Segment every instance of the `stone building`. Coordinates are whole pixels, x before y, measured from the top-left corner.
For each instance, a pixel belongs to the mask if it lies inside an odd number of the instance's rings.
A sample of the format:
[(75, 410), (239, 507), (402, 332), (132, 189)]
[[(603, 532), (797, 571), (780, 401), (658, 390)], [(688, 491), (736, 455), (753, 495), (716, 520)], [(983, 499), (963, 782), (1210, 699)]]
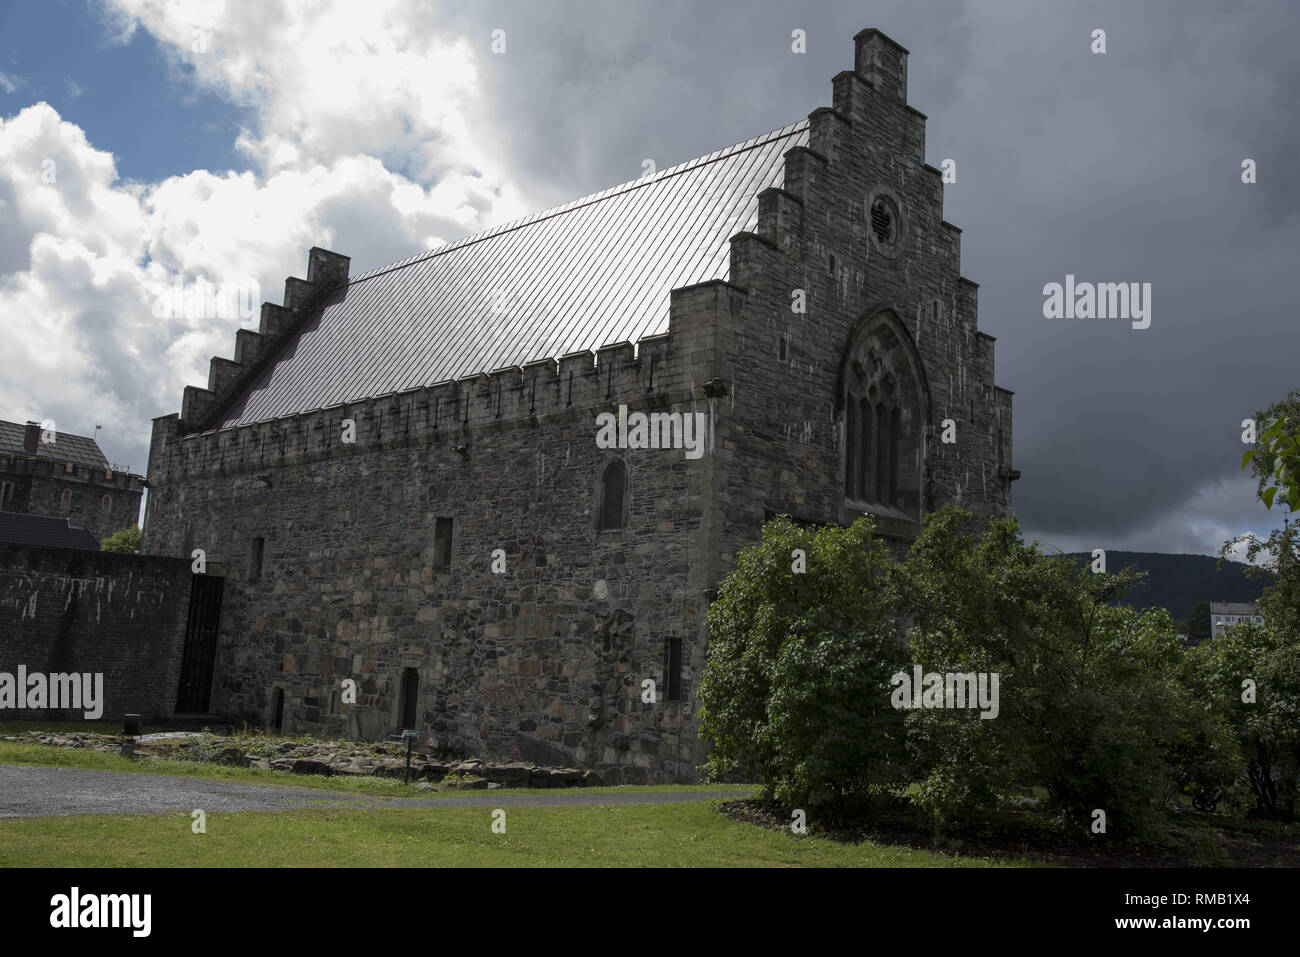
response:
[[(154, 420), (144, 551), (160, 555), (203, 555), (226, 578), (211, 708), (289, 731), (374, 737), (412, 726), (460, 752), (598, 769), (613, 781), (691, 781), (701, 760), (693, 695), (705, 658), (705, 616), (716, 585), (769, 515), (843, 524), (866, 512), (900, 543), (914, 536), (926, 511), (951, 500), (985, 518), (1010, 511), (1012, 394), (994, 385), (994, 340), (977, 329), (977, 286), (960, 275), (960, 230), (942, 219), (942, 174), (924, 162), (925, 117), (906, 103), (906, 50), (874, 29), (856, 35), (855, 68), (833, 77), (833, 104), (788, 127), (355, 277), (345, 256), (312, 248), (305, 279), (287, 279), (283, 306), (264, 304), (259, 331), (239, 330), (233, 359), (213, 358), (207, 388), (187, 387), (180, 412)], [(655, 703), (643, 702), (644, 679), (658, 683)]]
[(0, 511), (69, 520), (101, 539), (114, 532), (138, 525), (145, 478), (115, 469), (92, 438), (44, 429), (36, 422), (17, 423), (0, 420)]

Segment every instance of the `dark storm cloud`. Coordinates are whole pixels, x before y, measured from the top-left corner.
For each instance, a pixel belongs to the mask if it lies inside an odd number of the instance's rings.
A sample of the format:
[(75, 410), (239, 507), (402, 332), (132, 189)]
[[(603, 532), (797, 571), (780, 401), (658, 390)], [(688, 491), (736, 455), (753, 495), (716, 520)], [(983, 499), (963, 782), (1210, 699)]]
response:
[[(1027, 529), (1049, 541), (1210, 550), (1217, 530), (1264, 520), (1240, 468), (1240, 419), (1300, 384), (1294, 361), (1300, 339), (1288, 289), (1300, 238), (1300, 189), (1293, 171), (1300, 128), (1292, 119), (1300, 74), (1293, 44), (1300, 8), (1281, 2), (1230, 8), (1206, 3), (1107, 3), (1078, 8), (1036, 3), (804, 5), (772, 2), (587, 6), (579, 3), (466, 8), (454, 26), (472, 36), (501, 26), (511, 39), (507, 57), (484, 57), (482, 82), (528, 193), (555, 203), (635, 177), (647, 156), (663, 167), (793, 121), (830, 102), (830, 78), (853, 65), (851, 35), (864, 26), (877, 26), (909, 49), (909, 102), (928, 115), (927, 162), (958, 161), (958, 182), (946, 188), (945, 218), (963, 228), (963, 274), (980, 283), (980, 325), (997, 338), (998, 383), (1015, 391), (1016, 508)], [(1152, 283), (1152, 327), (1134, 331), (1127, 322), (1043, 319), (1043, 286), (1069, 274), (1081, 281)], [(807, 31), (808, 54), (790, 54), (790, 32)], [(1241, 184), (1241, 161), (1258, 162), (1258, 184)], [(1107, 53), (1090, 52), (1094, 28), (1106, 30)]]

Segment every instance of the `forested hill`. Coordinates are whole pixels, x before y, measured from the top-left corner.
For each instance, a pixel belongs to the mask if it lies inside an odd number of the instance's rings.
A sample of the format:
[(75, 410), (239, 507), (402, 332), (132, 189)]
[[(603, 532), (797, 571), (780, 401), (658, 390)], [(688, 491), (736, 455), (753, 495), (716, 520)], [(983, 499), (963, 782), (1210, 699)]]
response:
[[(1140, 608), (1165, 607), (1176, 621), (1183, 621), (1197, 602), (1254, 602), (1272, 580), (1271, 576), (1247, 577), (1244, 572), (1248, 565), (1226, 560), (1220, 568), (1216, 558), (1202, 555), (1131, 552), (1106, 550), (1107, 572), (1133, 566), (1147, 573), (1145, 581), (1137, 585), (1122, 599), (1123, 603)], [(1066, 553), (1068, 557), (1083, 563), (1091, 563), (1092, 555), (1083, 553)]]

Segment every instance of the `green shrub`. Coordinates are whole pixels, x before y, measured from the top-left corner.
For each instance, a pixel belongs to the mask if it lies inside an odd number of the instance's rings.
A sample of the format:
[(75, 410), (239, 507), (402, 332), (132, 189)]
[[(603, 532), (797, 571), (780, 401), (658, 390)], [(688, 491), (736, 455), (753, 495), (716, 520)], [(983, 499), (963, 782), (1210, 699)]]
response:
[(102, 540), (101, 545), (101, 551), (124, 553), (138, 553), (142, 542), (142, 531), (137, 527), (133, 526), (113, 533)]
[[(712, 780), (736, 772), (759, 778), (771, 796), (788, 805), (842, 812), (903, 783), (902, 717), (889, 704), (888, 676), (902, 663), (902, 641), (895, 620), (895, 567), (869, 519), (860, 519), (850, 528), (801, 529), (781, 516), (765, 525), (761, 542), (739, 551), (735, 571), (724, 580), (708, 617), (709, 647), (698, 696), (701, 735), (713, 744), (704, 771)], [(806, 556), (806, 572), (795, 571), (798, 549)]]
[(918, 800), (934, 815), (943, 816), (994, 805), (999, 799), (1044, 788), (1044, 806), (1065, 830), (1089, 835), (1095, 809), (1105, 811), (1108, 835), (1152, 836), (1162, 828), (1160, 813), (1175, 775), (1169, 760), (1191, 698), (1179, 681), (1182, 651), (1167, 612), (1139, 612), (1110, 604), (1138, 579), (1126, 570), (1097, 574), (1062, 557), (1049, 556), (1020, 538), (1018, 523), (1011, 519), (996, 521), (979, 534), (968, 530), (969, 514), (948, 507), (932, 516), (907, 558), (908, 606), (916, 611), (910, 646), (916, 663), (927, 671), (996, 673), (1000, 679), (998, 717), (984, 720), (978, 710), (917, 710), (908, 715), (908, 742), (920, 788)]
[(1295, 815), (1300, 782), (1300, 643), (1288, 637), (1267, 620), (1263, 626), (1249, 622), (1236, 625), (1190, 651), (1188, 680), (1211, 711), (1221, 717), (1234, 735), (1239, 751), (1239, 768), (1249, 788), (1257, 815), (1290, 820)]

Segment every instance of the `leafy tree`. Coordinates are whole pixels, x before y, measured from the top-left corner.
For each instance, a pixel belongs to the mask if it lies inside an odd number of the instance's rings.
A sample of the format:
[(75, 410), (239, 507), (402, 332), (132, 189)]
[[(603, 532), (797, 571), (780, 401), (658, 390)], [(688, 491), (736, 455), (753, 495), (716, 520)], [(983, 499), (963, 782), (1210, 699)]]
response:
[(1300, 784), (1300, 643), (1287, 639), (1266, 620), (1265, 626), (1247, 622), (1226, 629), (1219, 637), (1189, 650), (1190, 682), (1208, 709), (1221, 717), (1233, 731), (1240, 750), (1239, 763), (1254, 799), (1257, 814), (1288, 819), (1294, 816)]
[[(1247, 541), (1248, 574), (1275, 573), (1275, 582), (1264, 589), (1257, 606), (1265, 624), (1243, 623), (1230, 628), (1212, 641), (1203, 643), (1188, 654), (1187, 684), (1196, 689), (1200, 700), (1231, 729), (1237, 750), (1236, 767), (1249, 786), (1256, 813), (1278, 818), (1294, 817), (1300, 785), (1300, 528), (1285, 515), (1281, 526), (1263, 540), (1252, 536)], [(1300, 391), (1293, 391), (1283, 400), (1255, 413), (1255, 421), (1262, 424), (1255, 447), (1243, 455), (1242, 468), (1249, 466), (1258, 480), (1256, 495), (1270, 510), (1278, 502), (1293, 512), (1300, 504)], [(1239, 543), (1235, 539), (1224, 544), (1221, 558)]]
[(1193, 605), (1186, 619), (1181, 626), (1183, 632), (1195, 643), (1208, 639), (1211, 635), (1211, 602), (1202, 600)]
[(113, 533), (102, 540), (101, 545), (101, 551), (125, 553), (138, 553), (142, 542), (142, 531), (137, 527), (133, 526)]
[[(1300, 391), (1293, 391), (1286, 399), (1255, 413), (1256, 421), (1264, 423), (1255, 448), (1247, 451), (1242, 461), (1243, 469), (1249, 465), (1258, 480), (1256, 496), (1270, 509), (1274, 503), (1285, 504), (1292, 513), (1300, 504)], [(1250, 538), (1247, 542), (1247, 561), (1260, 567), (1256, 574), (1271, 572), (1277, 576), (1275, 582), (1264, 590), (1258, 603), (1259, 612), (1270, 626), (1291, 641), (1300, 640), (1300, 528), (1285, 515), (1282, 527), (1273, 531), (1267, 539)], [(1220, 554), (1225, 556), (1239, 541), (1226, 542)]]
[(1255, 422), (1260, 426), (1256, 447), (1247, 451), (1242, 458), (1242, 468), (1250, 464), (1259, 481), (1257, 495), (1270, 510), (1275, 501), (1286, 505), (1293, 510), (1300, 506), (1300, 391), (1294, 391), (1284, 400), (1254, 414)]
[(709, 653), (698, 693), (700, 734), (713, 744), (704, 771), (713, 779), (735, 771), (759, 778), (771, 796), (789, 805), (837, 812), (858, 807), (902, 783), (902, 716), (890, 705), (889, 678), (903, 661), (902, 639), (894, 619), (896, 599), (895, 566), (869, 518), (861, 518), (849, 528), (802, 529), (783, 516), (765, 524), (761, 541), (738, 552), (735, 570), (722, 583), (708, 615)]
[(1139, 835), (1159, 830), (1159, 809), (1176, 781), (1173, 754), (1188, 707), (1188, 695), (1179, 682), (1182, 650), (1164, 609), (1142, 612), (1110, 604), (1139, 578), (1134, 572), (1095, 574), (1063, 557), (1048, 556), (1021, 539), (1015, 519), (994, 521), (982, 535), (966, 531), (970, 515), (950, 507), (932, 516), (907, 558), (907, 606), (917, 613), (910, 644), (917, 663), (931, 671), (987, 671), (999, 674), (999, 717), (983, 720), (977, 711), (918, 710), (908, 716), (908, 737), (922, 781), (921, 798), (938, 815), (989, 803), (998, 796), (1046, 789), (1046, 804), (1065, 828), (1089, 834), (1095, 808), (1106, 812), (1108, 834)]

